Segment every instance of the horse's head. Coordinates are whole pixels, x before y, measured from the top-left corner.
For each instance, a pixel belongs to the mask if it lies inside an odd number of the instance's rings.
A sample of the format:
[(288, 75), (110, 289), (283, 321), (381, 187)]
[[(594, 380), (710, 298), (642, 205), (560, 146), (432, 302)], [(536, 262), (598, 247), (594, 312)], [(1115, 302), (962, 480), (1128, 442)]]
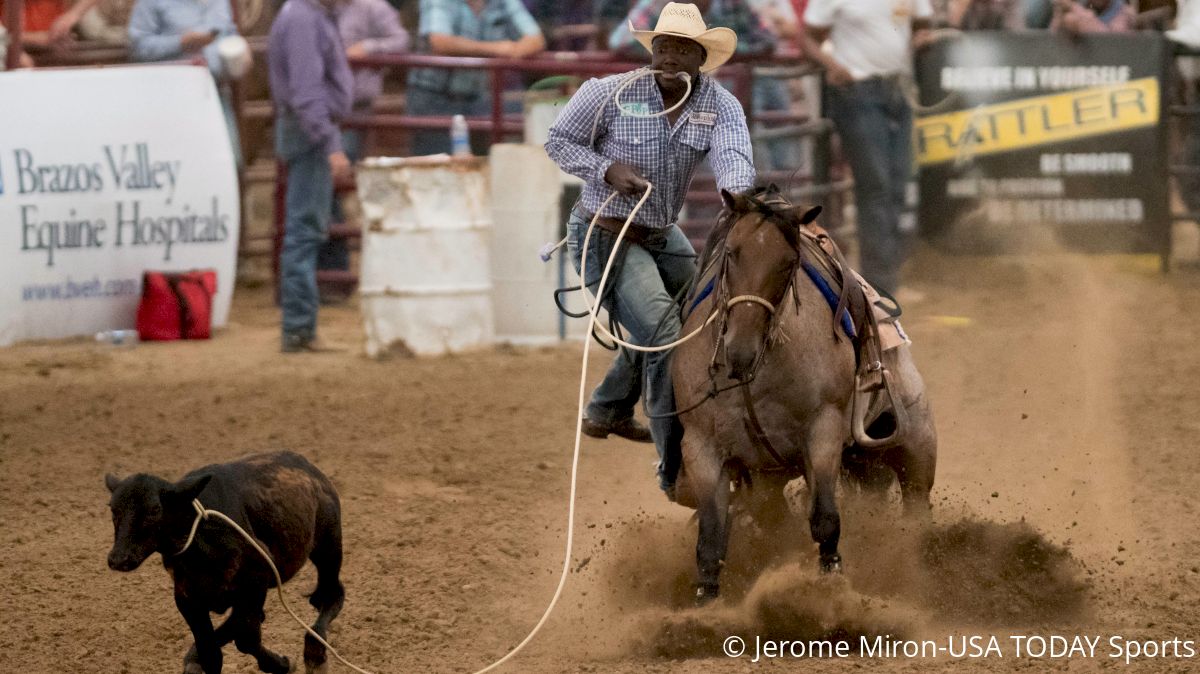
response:
[(726, 210), (721, 219), (727, 232), (724, 242), (722, 280), (727, 312), (723, 336), (730, 377), (742, 381), (751, 379), (757, 361), (765, 348), (770, 329), (792, 283), (800, 260), (800, 227), (813, 221), (821, 211), (821, 207), (793, 206), (772, 186), (741, 195), (721, 191)]

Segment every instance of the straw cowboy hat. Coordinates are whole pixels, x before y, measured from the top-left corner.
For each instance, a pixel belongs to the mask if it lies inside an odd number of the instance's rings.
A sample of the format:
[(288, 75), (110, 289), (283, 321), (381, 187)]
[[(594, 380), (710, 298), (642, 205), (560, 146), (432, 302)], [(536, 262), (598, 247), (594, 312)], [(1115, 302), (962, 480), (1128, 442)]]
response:
[(709, 72), (724, 64), (733, 54), (736, 48), (737, 38), (733, 30), (722, 27), (708, 29), (699, 10), (694, 4), (669, 2), (661, 12), (654, 30), (634, 30), (631, 21), (629, 26), (632, 36), (648, 50), (652, 52), (652, 41), (657, 36), (672, 36), (690, 39), (702, 45), (706, 52), (706, 61), (698, 68), (702, 72)]

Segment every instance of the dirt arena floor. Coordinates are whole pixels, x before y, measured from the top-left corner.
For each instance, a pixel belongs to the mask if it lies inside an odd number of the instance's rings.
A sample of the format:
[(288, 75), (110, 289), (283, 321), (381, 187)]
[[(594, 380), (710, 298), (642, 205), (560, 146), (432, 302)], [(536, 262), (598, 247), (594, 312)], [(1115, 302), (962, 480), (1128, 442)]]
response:
[[(653, 448), (614, 439), (585, 441), (580, 470), (577, 537), (568, 586), (545, 630), (503, 672), (741, 672), (878, 668), (900, 672), (1125, 669), (1115, 643), (1200, 639), (1200, 533), (1196, 477), (1200, 472), (1200, 362), (1196, 357), (1200, 271), (1158, 274), (1153, 259), (1132, 257), (951, 258), (923, 250), (915, 262), (915, 286), (929, 295), (904, 317), (939, 420), (940, 448), (933, 527), (923, 533), (902, 522), (891, 508), (844, 493), (844, 577), (820, 578), (806, 528), (762, 533), (740, 520), (734, 532), (722, 601), (699, 611), (688, 606), (695, 528), (689, 511), (664, 501), (652, 477)], [(355, 353), (287, 356), (278, 353), (277, 316), (266, 291), (239, 290), (229, 325), (210, 342), (107, 347), (83, 340), (0, 349), (0, 622), (0, 672), (176, 673), (190, 641), (157, 556), (129, 575), (109, 571), (104, 560), (113, 539), (103, 475), (150, 471), (175, 480), (189, 469), (259, 451), (289, 448), (306, 455), (331, 476), (343, 499), (348, 600), (331, 639), (348, 658), (375, 672), (472, 672), (499, 657), (533, 627), (554, 590), (562, 562), (581, 345), (534, 349), (506, 347), (442, 359), (372, 361)], [(754, 639), (874, 638), (935, 640), (996, 636), (1002, 654), (983, 658), (858, 657), (751, 661)], [(1101, 636), (1094, 659), (1017, 658), (1012, 636)], [(272, 597), (264, 642), (299, 662), (303, 637)], [(346, 343), (361, 344), (358, 310), (352, 305), (323, 310), (324, 333)], [(1193, 658), (1141, 658), (1137, 671), (1199, 671), (1200, 644)], [(310, 567), (285, 587), (289, 598), (312, 619), (302, 595), (315, 583)], [(225, 672), (254, 672), (252, 660), (228, 647)], [(721, 653), (726, 636), (747, 639), (749, 654), (732, 660)], [(604, 370), (605, 353), (592, 363), (591, 382)]]

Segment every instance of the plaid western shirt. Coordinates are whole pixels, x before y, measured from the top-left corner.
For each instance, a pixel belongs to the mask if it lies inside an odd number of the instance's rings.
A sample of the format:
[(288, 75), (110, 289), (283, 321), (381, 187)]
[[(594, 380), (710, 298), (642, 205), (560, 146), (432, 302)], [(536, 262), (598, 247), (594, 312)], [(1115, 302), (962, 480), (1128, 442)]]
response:
[[(694, 91), (673, 128), (664, 116), (648, 118), (619, 111), (612, 99), (626, 74), (587, 81), (570, 100), (550, 130), (546, 149), (549, 156), (566, 172), (585, 180), (580, 202), (587, 211), (594, 214), (613, 190), (603, 177), (614, 161), (632, 165), (655, 187), (635, 219), (641, 226), (665, 228), (677, 219), (696, 168), (705, 156), (709, 156), (718, 187), (739, 193), (752, 187), (756, 178), (748, 129), (743, 108), (736, 98), (707, 75), (698, 76)], [(661, 93), (653, 77), (645, 76), (624, 90), (621, 96), (621, 106), (640, 116), (664, 110)], [(618, 195), (601, 214), (625, 220), (639, 199)], [(602, 107), (594, 145), (591, 141), (594, 119)]]

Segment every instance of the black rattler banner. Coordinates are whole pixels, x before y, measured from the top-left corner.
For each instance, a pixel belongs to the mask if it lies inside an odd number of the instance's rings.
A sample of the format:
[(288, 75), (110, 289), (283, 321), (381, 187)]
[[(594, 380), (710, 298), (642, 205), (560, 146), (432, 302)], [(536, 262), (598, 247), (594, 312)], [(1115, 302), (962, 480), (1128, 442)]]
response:
[(969, 251), (1014, 250), (1031, 240), (1053, 241), (1071, 249), (1095, 251), (1165, 252), (1169, 233), (1169, 202), (1164, 104), (1170, 49), (1158, 34), (1108, 35), (1073, 38), (1048, 34), (973, 33), (940, 41), (917, 56), (916, 76), (923, 106), (915, 122), (914, 142), (921, 183), (920, 223), (923, 233)]

